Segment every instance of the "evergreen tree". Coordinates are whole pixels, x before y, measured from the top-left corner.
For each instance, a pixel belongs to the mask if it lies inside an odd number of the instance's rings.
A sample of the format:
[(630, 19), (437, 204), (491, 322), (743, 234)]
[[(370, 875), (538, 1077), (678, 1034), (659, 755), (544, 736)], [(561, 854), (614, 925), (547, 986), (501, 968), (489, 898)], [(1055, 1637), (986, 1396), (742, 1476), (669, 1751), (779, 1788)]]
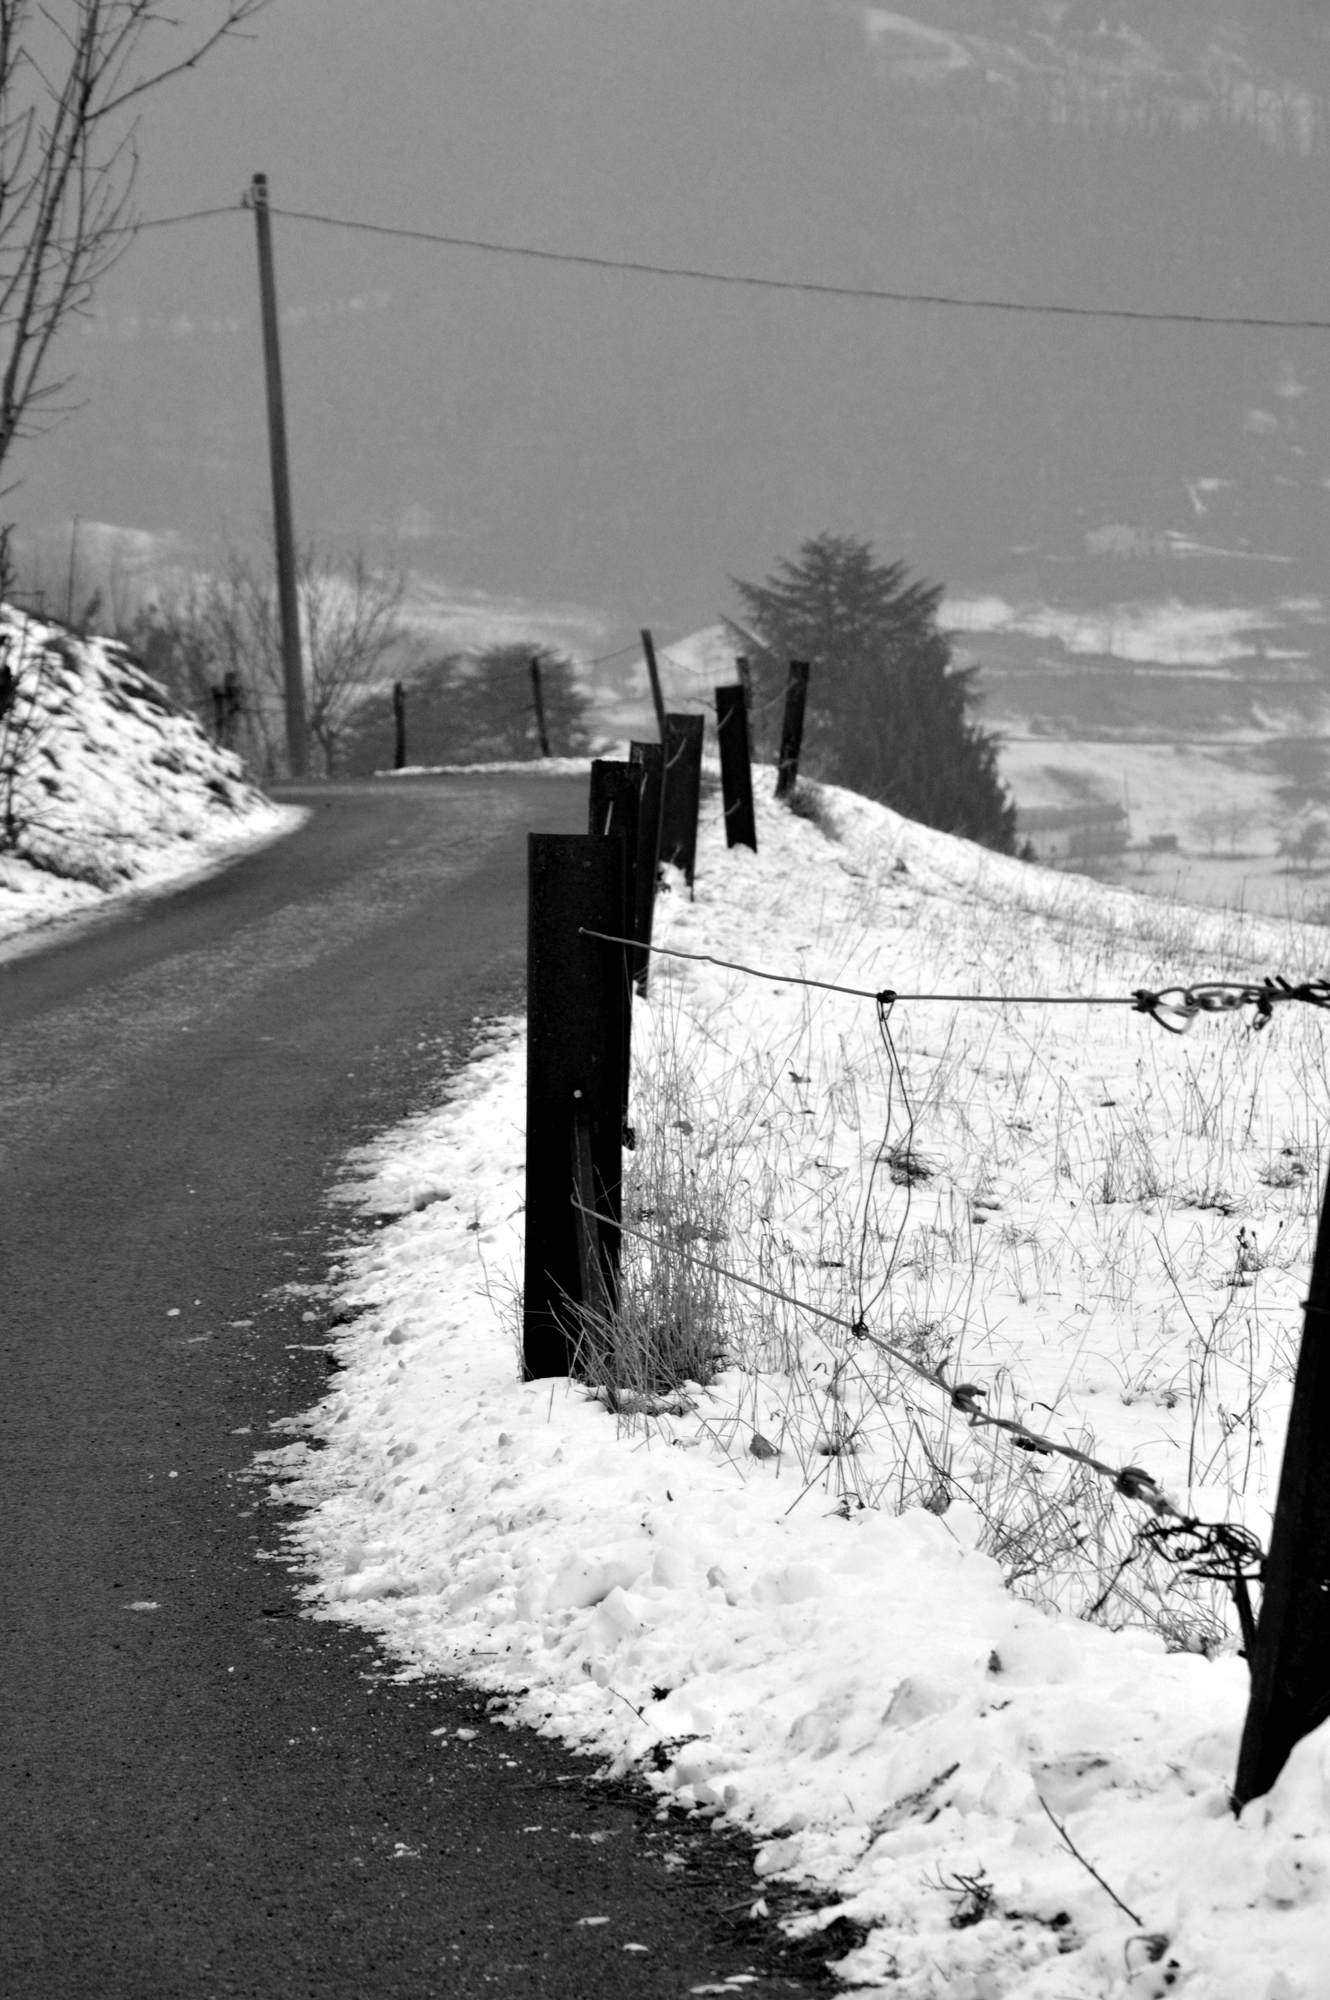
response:
[[(591, 743), (586, 725), (587, 699), (571, 661), (538, 644), (516, 642), (490, 647), (474, 655), (450, 654), (423, 665), (406, 681), (406, 745), (409, 764), (458, 764), (538, 758), (540, 754), (530, 669), (533, 657), (540, 662), (543, 701), (552, 755), (585, 755)], [(353, 716), (343, 748), (342, 769), (360, 774), (390, 765), (395, 732), (390, 691), (386, 687), (364, 702)]]
[(805, 768), (886, 803), (922, 823), (1012, 852), (1016, 812), (998, 779), (996, 739), (973, 720), (976, 668), (957, 668), (936, 619), (942, 588), (910, 579), (904, 563), (882, 564), (869, 542), (825, 533), (803, 543), (794, 562), (784, 560), (762, 585), (731, 579), (742, 602), (746, 627), (762, 642), (754, 666), (760, 711), (777, 719), (789, 660), (811, 662)]

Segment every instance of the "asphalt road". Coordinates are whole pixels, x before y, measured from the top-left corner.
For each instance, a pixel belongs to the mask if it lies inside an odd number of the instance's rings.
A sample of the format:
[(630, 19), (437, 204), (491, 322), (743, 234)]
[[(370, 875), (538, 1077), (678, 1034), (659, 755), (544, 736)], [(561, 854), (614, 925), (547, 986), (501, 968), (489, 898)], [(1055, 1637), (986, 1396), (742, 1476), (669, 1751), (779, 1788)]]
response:
[(308, 1295), (278, 1288), (317, 1283), (348, 1224), (323, 1199), (341, 1154), (424, 1101), (488, 1016), (521, 1002), (527, 828), (582, 831), (585, 787), (574, 780), (480, 778), (339, 786), (297, 794), (314, 812), (300, 832), (177, 894), (0, 964), (0, 1987), (9, 2000), (174, 2000), (174, 1996), (676, 1995), (748, 1970), (760, 1976), (735, 1992), (808, 1991), (821, 1982), (821, 1951), (786, 1950), (770, 1924), (748, 1921), (752, 1864), (741, 1844), (696, 1822), (658, 1821), (649, 1795), (595, 1783), (589, 1766), (535, 1736), (492, 1725), (480, 1697), (458, 1681), (398, 1685), (376, 1650), (346, 1628), (299, 1619), (279, 1550), (281, 1519), (244, 1472), (269, 1423), (309, 1405), (327, 1377)]

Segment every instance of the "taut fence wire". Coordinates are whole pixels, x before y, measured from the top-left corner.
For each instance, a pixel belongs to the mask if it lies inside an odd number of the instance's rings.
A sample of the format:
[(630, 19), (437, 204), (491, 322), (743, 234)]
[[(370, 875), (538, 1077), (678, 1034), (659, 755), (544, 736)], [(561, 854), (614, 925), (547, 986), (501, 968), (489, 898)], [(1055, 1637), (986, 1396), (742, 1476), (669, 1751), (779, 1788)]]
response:
[(817, 979), (801, 973), (759, 968), (712, 954), (640, 942), (580, 926), (583, 936), (664, 956), (708, 964), (779, 985), (796, 985), (872, 1001), (882, 1008), (900, 1003), (934, 1003), (982, 1005), (1123, 1006), (1152, 1018), (1169, 1033), (1182, 1034), (1200, 1014), (1234, 1013), (1250, 1006), (1255, 1010), (1250, 1026), (1259, 1030), (1268, 1024), (1278, 1003), (1297, 1002), (1330, 1011), (1330, 980), (1316, 979), (1295, 983), (1275, 974), (1257, 982), (1208, 981), (1159, 989), (1137, 988), (1126, 994), (1040, 994), (903, 992), (889, 987), (871, 989)]

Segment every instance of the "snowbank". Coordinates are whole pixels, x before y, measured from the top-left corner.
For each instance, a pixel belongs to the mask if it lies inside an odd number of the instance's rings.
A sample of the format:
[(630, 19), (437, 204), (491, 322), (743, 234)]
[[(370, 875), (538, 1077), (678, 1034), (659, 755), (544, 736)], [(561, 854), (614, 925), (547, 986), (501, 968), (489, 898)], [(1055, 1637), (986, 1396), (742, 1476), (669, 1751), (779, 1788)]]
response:
[(0, 846), (0, 939), (100, 905), (117, 893), (163, 888), (289, 830), (302, 816), (296, 809), (272, 804), (246, 782), (238, 758), (212, 744), (112, 640), (84, 639), (7, 607), (0, 607), (0, 651), (15, 679), (12, 707), (0, 721), (0, 820), (12, 808), (17, 846)]
[[(311, 1508), (294, 1534), (312, 1609), (375, 1631), (409, 1674), (459, 1670), (505, 1697), (510, 1714), (648, 1779), (670, 1806), (747, 1826), (758, 1840), (757, 1876), (818, 1884), (826, 1900), (798, 1923), (866, 1926), (843, 1976), (901, 1999), (1188, 1994), (1191, 2000), (1310, 2000), (1330, 1994), (1330, 1724), (1302, 1744), (1273, 1792), (1234, 1820), (1227, 1803), (1247, 1689), (1226, 1592), (1136, 1538), (1151, 1517), (1074, 1464), (1011, 1450), (855, 1336), (725, 1281), (719, 1300), (729, 1364), (712, 1384), (616, 1415), (574, 1383), (520, 1383), (515, 1353), (522, 1194), (523, 1043), (520, 1023), (501, 1024), (438, 1108), (357, 1158), (345, 1192), (380, 1218), (342, 1275), (337, 1384), (300, 1435), (266, 1456)], [(659, 1195), (673, 1171), (708, 1223), (677, 1232), (725, 1268), (855, 1318), (1044, 1432), (1148, 1469), (1189, 1512), (1267, 1534), (1329, 1108), (1321, 1017), (1287, 1008), (1261, 1036), (1229, 1017), (1174, 1040), (1129, 1008), (899, 1001), (882, 1031), (872, 1003), (661, 957), (635, 1019), (635, 1125), (626, 1212), (645, 1237), (671, 1228)], [(1170, 980), (1318, 969), (1323, 933), (1170, 906), (996, 857), (825, 787), (819, 825), (776, 809), (760, 774), (760, 855), (724, 850), (716, 802), (708, 805), (695, 900), (662, 899), (658, 943), (902, 994), (1117, 995)], [(626, 1243), (627, 1284), (651, 1292), (653, 1247)]]

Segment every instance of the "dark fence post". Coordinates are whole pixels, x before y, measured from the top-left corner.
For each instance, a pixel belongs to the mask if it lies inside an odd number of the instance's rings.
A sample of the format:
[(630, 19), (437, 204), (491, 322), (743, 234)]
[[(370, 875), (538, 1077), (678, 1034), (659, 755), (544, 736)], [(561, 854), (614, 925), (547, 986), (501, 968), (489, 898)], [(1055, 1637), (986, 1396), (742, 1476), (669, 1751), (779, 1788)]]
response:
[(790, 662), (775, 794), (777, 799), (787, 798), (794, 790), (798, 775), (810, 665), (805, 662)]
[(1268, 1556), (1264, 1562), (1262, 1603), (1251, 1661), (1251, 1691), (1234, 1786), (1235, 1809), (1270, 1790), (1295, 1744), (1330, 1717), (1330, 1456), (1326, 1455), (1330, 1431), (1330, 1183), (1325, 1190), (1304, 1312), (1304, 1323)]
[(691, 890), (695, 873), (704, 723), (702, 715), (667, 714), (659, 860), (680, 868)]
[(632, 979), (640, 994), (645, 995), (647, 990), (655, 897), (659, 863), (664, 754), (661, 744), (632, 741), (630, 745), (630, 760), (640, 771), (640, 790), (637, 861), (635, 875), (635, 920), (631, 934), (638, 947), (631, 960)]
[(746, 656), (736, 656), (735, 664), (738, 681), (744, 692), (746, 709), (750, 715), (753, 707), (753, 682), (750, 661)]
[(551, 753), (544, 706), (539, 657), (532, 657), (530, 661), (530, 670), (533, 692), (533, 705), (535, 714), (541, 757), (548, 758)]
[(393, 768), (398, 771), (406, 766), (406, 697), (404, 684), (400, 680), (394, 682), (392, 695), (395, 733), (394, 758)]
[(649, 629), (643, 628), (640, 634), (647, 666), (658, 729), (662, 746), (666, 740), (666, 715), (653, 637)]
[[(577, 1356), (577, 1307), (612, 1308), (617, 1298), (621, 1185), (624, 949), (581, 935), (584, 929), (613, 933), (623, 918), (623, 847), (620, 838), (531, 834), (529, 842), (527, 1128), (523, 1335), (524, 1377), (568, 1376)], [(577, 1198), (613, 1222), (594, 1226), (592, 1245), (599, 1274), (589, 1299), (584, 1284), (588, 1226), (572, 1199)]]
[(757, 842), (753, 801), (746, 693), (742, 683), (715, 688), (725, 827), (728, 846), (746, 845), (756, 852)]
[[(634, 941), (637, 937), (638, 871), (640, 864), (640, 832), (641, 766), (626, 761), (592, 760), (589, 796), (589, 831), (592, 835), (620, 839), (623, 847), (624, 889), (620, 920), (615, 927), (617, 935)], [(622, 1106), (625, 1143), (632, 1144), (628, 1122), (633, 976), (639, 954), (631, 948), (624, 953), (621, 992), (623, 1014), (622, 1037)]]

